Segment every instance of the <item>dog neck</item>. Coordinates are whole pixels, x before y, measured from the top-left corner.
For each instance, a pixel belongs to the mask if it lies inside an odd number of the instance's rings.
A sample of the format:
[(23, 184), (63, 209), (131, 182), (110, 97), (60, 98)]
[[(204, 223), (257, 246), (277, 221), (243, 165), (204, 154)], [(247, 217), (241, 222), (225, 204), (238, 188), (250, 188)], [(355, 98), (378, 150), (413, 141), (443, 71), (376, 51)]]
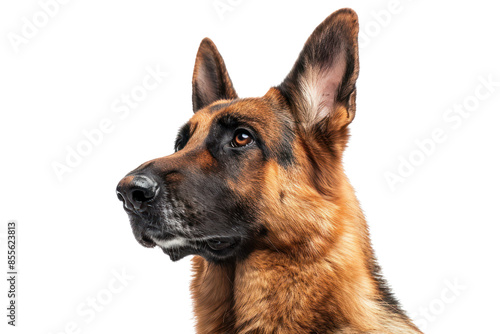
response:
[[(318, 256), (306, 258), (274, 247), (254, 251), (244, 261), (218, 265), (212, 264), (198, 256), (193, 258), (194, 277), (191, 287), (197, 324), (197, 333), (293, 333), (299, 328), (305, 333), (360, 333), (371, 331), (394, 333), (414, 333), (405, 324), (405, 316), (396, 305), (386, 308), (383, 294), (378, 285), (376, 269), (368, 239), (364, 236), (360, 242), (355, 234), (346, 227), (342, 235), (337, 238), (329, 250), (318, 250)], [(353, 260), (362, 258), (366, 261)], [(365, 247), (354, 247), (361, 244)]]
[[(191, 287), (197, 324), (197, 333), (291, 333), (295, 332), (314, 333), (421, 333), (410, 325), (407, 318), (386, 288), (373, 255), (366, 223), (353, 190), (345, 177), (337, 180), (337, 198), (333, 201), (311, 189), (309, 193), (303, 189), (296, 193), (290, 188), (284, 191), (283, 184), (277, 185), (282, 191), (276, 191), (271, 184), (267, 185), (266, 201), (277, 205), (286, 206), (286, 210), (263, 211), (263, 215), (271, 221), (273, 229), (264, 237), (263, 245), (249, 254), (244, 260), (218, 265), (212, 264), (197, 256), (193, 258), (194, 277)], [(350, 203), (349, 207), (341, 203)]]

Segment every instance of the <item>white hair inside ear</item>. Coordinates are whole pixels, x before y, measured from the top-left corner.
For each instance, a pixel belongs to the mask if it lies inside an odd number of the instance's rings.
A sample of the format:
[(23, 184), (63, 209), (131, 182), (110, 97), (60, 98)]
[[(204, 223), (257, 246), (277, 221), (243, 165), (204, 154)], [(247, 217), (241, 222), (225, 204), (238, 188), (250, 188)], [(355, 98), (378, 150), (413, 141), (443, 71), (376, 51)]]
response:
[(300, 110), (301, 114), (305, 116), (304, 122), (308, 124), (315, 124), (330, 115), (333, 111), (334, 106), (345, 71), (346, 65), (345, 57), (342, 55), (335, 58), (336, 62), (329, 67), (322, 68), (309, 66), (299, 79), (299, 88), (303, 99), (300, 108), (304, 108), (304, 110)]

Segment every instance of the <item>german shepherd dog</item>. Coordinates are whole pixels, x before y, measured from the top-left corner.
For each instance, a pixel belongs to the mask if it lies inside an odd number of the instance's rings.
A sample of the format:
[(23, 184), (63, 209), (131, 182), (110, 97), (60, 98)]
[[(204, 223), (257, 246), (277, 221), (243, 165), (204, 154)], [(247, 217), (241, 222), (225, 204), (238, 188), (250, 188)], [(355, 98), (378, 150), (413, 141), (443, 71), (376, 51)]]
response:
[(258, 98), (238, 98), (222, 58), (212, 41), (207, 38), (202, 41), (196, 57), (192, 86), (193, 117), (179, 129), (174, 154), (146, 162), (131, 172), (118, 183), (117, 192), (129, 217), (135, 238), (145, 247), (159, 246), (174, 261), (192, 254), (193, 279), (191, 285), (197, 333), (343, 333), (421, 333), (404, 313), (383, 280), (373, 253), (364, 216), (342, 166), (342, 156), (349, 137), (348, 126), (356, 115), (356, 82), (359, 70), (357, 37), (359, 28), (356, 13), (350, 9), (341, 9), (328, 16), (310, 36), (292, 69), (282, 83)]

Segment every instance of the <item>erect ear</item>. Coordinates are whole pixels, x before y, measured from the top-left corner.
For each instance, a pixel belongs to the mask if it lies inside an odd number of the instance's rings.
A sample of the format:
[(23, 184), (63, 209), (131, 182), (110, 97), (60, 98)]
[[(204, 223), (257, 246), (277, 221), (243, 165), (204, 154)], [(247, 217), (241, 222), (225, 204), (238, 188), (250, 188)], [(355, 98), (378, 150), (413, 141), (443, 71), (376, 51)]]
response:
[(349, 124), (355, 116), (355, 98), (356, 92), (355, 85), (359, 70), (358, 53), (358, 44), (357, 40), (359, 28), (357, 14), (351, 9), (345, 9), (336, 11), (324, 20), (314, 31), (305, 44), (297, 60), (289, 74), (278, 88), (290, 102), (298, 120), (308, 129), (328, 117), (336, 128), (341, 128)]
[(237, 95), (227, 71), (224, 62), (215, 45), (209, 38), (204, 38), (199, 47), (196, 58), (192, 82), (192, 90), (193, 111), (195, 112), (217, 100), (224, 99), (236, 99)]

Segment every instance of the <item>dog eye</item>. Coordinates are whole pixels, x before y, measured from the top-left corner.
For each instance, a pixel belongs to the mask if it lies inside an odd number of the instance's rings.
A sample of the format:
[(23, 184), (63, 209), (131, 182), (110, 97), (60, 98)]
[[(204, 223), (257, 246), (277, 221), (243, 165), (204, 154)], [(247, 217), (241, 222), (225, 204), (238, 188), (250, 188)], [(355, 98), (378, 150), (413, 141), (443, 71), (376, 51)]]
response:
[(174, 148), (175, 152), (177, 152), (183, 149), (187, 142), (188, 141), (184, 139), (186, 138), (178, 137), (175, 142)]
[(243, 147), (253, 143), (254, 140), (252, 136), (249, 131), (242, 129), (238, 129), (234, 134), (233, 141), (232, 139), (231, 146), (234, 147)]
[(189, 140), (190, 134), (190, 128), (189, 124), (185, 124), (179, 131), (175, 142), (174, 148), (175, 152), (182, 150)]

